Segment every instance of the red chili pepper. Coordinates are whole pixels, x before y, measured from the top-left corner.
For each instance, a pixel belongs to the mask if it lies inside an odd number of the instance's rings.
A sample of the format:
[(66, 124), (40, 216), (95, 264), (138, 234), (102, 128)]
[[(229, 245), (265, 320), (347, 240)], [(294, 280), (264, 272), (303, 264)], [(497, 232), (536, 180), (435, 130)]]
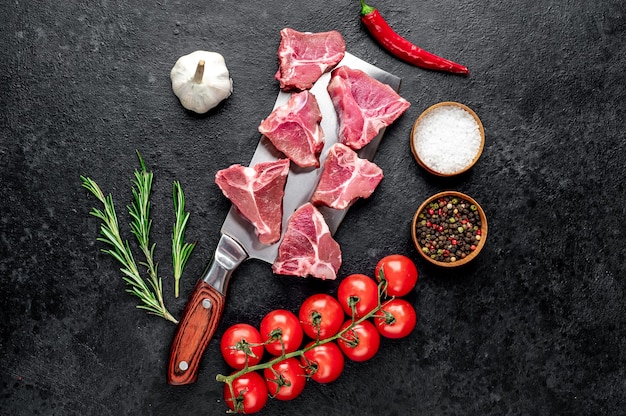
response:
[(393, 55), (409, 63), (419, 67), (427, 69), (445, 71), (458, 74), (470, 75), (467, 67), (433, 54), (420, 48), (401, 36), (393, 30), (380, 14), (377, 9), (366, 4), (364, 0), (360, 0), (361, 4), (361, 19), (374, 38)]

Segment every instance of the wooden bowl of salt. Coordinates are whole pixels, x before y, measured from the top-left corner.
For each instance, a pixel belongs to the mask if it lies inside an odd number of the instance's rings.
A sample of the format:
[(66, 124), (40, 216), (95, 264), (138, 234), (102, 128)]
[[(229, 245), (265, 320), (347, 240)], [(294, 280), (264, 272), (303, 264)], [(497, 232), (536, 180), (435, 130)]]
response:
[(485, 139), (484, 128), (479, 118), (474, 111), (465, 105), (457, 102), (440, 102), (428, 108), (418, 117), (412, 129), (410, 139), (411, 148), (414, 156), (419, 165), (432, 174), (439, 176), (453, 176), (466, 172), (477, 162), (483, 150)]

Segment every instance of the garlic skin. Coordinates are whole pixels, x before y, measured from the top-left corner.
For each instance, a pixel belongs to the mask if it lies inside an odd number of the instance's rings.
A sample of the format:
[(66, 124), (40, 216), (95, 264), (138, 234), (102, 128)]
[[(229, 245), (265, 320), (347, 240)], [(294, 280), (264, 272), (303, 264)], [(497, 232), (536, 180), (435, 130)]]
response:
[(172, 90), (179, 99), (184, 108), (200, 114), (205, 113), (216, 106), (222, 101), (230, 96), (233, 90), (233, 83), (223, 57), (220, 53), (199, 50), (180, 57), (175, 64), (171, 71), (170, 76), (172, 83)]

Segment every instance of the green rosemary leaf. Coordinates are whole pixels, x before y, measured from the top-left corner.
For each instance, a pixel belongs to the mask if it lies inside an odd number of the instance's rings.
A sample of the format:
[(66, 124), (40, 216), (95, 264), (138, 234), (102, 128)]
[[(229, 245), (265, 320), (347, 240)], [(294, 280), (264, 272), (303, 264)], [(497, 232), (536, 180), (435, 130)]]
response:
[(122, 243), (118, 240), (116, 235), (109, 228), (101, 227), (101, 234), (103, 237), (98, 238), (98, 240), (106, 243), (114, 247), (114, 249), (120, 252), (124, 252), (124, 247)]
[(105, 219), (106, 221), (106, 217), (105, 215), (101, 210), (97, 209), (94, 208), (90, 213), (92, 215), (104, 221)]
[(101, 251), (111, 256), (119, 262), (123, 264), (125, 263), (126, 259), (124, 259), (122, 255), (121, 256), (118, 252), (111, 250), (103, 249)]

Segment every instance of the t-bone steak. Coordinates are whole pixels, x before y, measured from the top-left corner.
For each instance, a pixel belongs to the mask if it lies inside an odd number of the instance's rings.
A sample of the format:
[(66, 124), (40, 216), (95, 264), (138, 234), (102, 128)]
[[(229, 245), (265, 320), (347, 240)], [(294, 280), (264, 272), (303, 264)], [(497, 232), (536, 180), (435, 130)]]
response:
[(309, 91), (302, 92), (292, 93), (287, 103), (274, 109), (266, 119), (259, 125), (258, 130), (268, 138), (276, 148), (300, 167), (320, 167), (319, 156), (324, 146), (324, 133), (321, 127), (322, 114), (315, 96)]
[(356, 150), (365, 146), (378, 134), (381, 129), (391, 124), (406, 111), (411, 104), (389, 86), (373, 78), (359, 69), (353, 69), (346, 66), (340, 66), (332, 71), (330, 81), (327, 88), (338, 117), (338, 134), (340, 142)]
[(311, 200), (315, 205), (325, 205), (335, 209), (344, 209), (359, 197), (368, 198), (373, 192), (383, 178), (382, 169), (369, 160), (359, 158), (356, 152), (343, 144), (337, 143), (332, 146), (326, 159), (320, 180)]
[(340, 246), (333, 238), (323, 216), (315, 206), (309, 202), (304, 204), (291, 215), (283, 239), (280, 244), (277, 258), (273, 264), (272, 269), (277, 274), (298, 276), (305, 277), (310, 275), (322, 279), (335, 279), (342, 262)]
[(307, 33), (299, 32), (290, 28), (285, 28), (280, 32), (281, 40), (278, 51), (279, 67), (275, 77), (279, 81), (281, 89), (286, 91), (293, 90), (304, 90), (312, 88), (313, 84), (326, 72), (332, 69), (343, 59), (346, 49), (345, 42), (342, 35), (336, 31), (313, 33)]
[(215, 176), (215, 182), (225, 195), (234, 205), (243, 217), (253, 224), (260, 242), (264, 244), (273, 244), (280, 239), (282, 228), (282, 204), (287, 176), (289, 172), (290, 161), (284, 158), (276, 161), (258, 163), (252, 167), (246, 167), (236, 164), (218, 171)]

